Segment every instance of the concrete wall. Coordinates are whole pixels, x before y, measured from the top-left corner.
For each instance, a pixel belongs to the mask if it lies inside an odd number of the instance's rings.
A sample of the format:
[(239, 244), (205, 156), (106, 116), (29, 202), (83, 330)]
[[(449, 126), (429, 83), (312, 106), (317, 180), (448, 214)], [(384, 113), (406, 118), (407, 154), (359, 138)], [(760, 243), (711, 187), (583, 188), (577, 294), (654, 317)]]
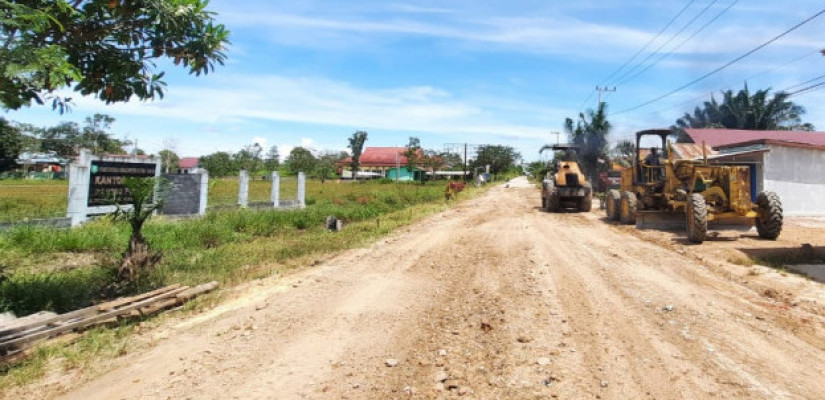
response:
[(763, 178), (764, 190), (774, 191), (779, 194), (785, 216), (825, 216), (825, 151), (820, 150), (770, 145), (770, 151), (764, 154), (764, 165)]

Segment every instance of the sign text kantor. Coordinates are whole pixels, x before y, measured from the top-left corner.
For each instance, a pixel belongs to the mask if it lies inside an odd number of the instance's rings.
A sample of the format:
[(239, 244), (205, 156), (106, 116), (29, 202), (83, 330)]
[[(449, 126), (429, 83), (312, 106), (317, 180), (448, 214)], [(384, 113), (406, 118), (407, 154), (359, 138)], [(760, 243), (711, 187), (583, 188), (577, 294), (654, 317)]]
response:
[(127, 177), (154, 177), (156, 174), (156, 164), (148, 163), (129, 163), (106, 161), (101, 161), (93, 160), (91, 164), (89, 188), (88, 206), (99, 206), (112, 205), (117, 203), (124, 204), (128, 204), (132, 202), (131, 192), (124, 186), (124, 179)]

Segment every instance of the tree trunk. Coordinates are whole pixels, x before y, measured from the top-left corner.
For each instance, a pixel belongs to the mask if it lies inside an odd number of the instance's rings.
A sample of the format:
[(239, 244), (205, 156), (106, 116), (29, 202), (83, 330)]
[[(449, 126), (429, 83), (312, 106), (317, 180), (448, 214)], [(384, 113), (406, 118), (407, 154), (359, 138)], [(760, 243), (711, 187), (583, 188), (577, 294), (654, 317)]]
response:
[(155, 254), (150, 251), (148, 244), (140, 232), (134, 232), (130, 238), (129, 245), (123, 259), (119, 269), (119, 275), (122, 280), (128, 281), (133, 280), (142, 273), (150, 269), (161, 260), (160, 254)]

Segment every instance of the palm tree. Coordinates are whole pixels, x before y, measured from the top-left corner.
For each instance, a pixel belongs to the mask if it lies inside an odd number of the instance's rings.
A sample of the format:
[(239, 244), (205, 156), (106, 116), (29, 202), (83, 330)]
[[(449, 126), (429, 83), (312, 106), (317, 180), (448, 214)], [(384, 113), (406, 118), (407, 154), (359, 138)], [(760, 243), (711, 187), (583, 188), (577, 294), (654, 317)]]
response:
[[(612, 126), (607, 119), (607, 108), (606, 103), (602, 102), (595, 111), (591, 109), (579, 114), (578, 119), (575, 123), (570, 117), (565, 120), (564, 128), (570, 138), (571, 142), (579, 147), (579, 158), (583, 172), (587, 175), (590, 182), (597, 182), (599, 169), (599, 160), (606, 160), (608, 155), (608, 144), (607, 137)], [(540, 153), (553, 147), (550, 145), (545, 145), (540, 149)]]
[(745, 88), (735, 93), (731, 90), (721, 92), (722, 96), (722, 102), (718, 104), (714, 97), (704, 103), (702, 108), (695, 107), (693, 114), (686, 113), (671, 127), (677, 135), (677, 141), (682, 142), (691, 141), (683, 130), (687, 128), (721, 128), (751, 130), (813, 130), (813, 125), (801, 122), (801, 117), (805, 112), (804, 108), (788, 100), (790, 95), (782, 91), (769, 97), (770, 89), (759, 90), (752, 94), (745, 84)]

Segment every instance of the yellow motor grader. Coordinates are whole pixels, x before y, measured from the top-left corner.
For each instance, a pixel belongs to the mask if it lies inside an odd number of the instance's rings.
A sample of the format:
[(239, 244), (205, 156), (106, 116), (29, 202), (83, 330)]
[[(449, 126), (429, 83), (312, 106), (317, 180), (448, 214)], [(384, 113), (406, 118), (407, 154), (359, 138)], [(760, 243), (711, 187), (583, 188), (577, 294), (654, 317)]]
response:
[[(665, 129), (640, 131), (636, 133), (636, 153), (632, 167), (622, 172), (621, 189), (607, 191), (606, 203), (607, 220), (618, 220), (625, 224), (635, 224), (640, 228), (653, 227), (659, 224), (681, 219), (685, 222), (689, 240), (699, 244), (708, 238), (708, 223), (749, 228), (755, 224), (760, 237), (775, 240), (781, 232), (783, 217), (781, 202), (775, 193), (767, 191), (758, 194), (755, 203), (751, 201), (749, 168), (745, 166), (733, 166), (711, 165), (703, 148), (703, 160), (674, 160), (667, 137), (672, 131)], [(658, 136), (661, 140), (661, 147), (655, 148), (642, 160), (640, 150), (641, 139), (646, 136)]]
[(589, 212), (592, 207), (592, 187), (579, 167), (578, 162), (573, 160), (579, 148), (574, 145), (554, 145), (552, 149), (565, 155), (561, 160), (557, 160), (554, 174), (549, 173), (542, 183), (542, 208), (548, 212), (558, 212), (565, 208), (572, 208), (584, 212)]

